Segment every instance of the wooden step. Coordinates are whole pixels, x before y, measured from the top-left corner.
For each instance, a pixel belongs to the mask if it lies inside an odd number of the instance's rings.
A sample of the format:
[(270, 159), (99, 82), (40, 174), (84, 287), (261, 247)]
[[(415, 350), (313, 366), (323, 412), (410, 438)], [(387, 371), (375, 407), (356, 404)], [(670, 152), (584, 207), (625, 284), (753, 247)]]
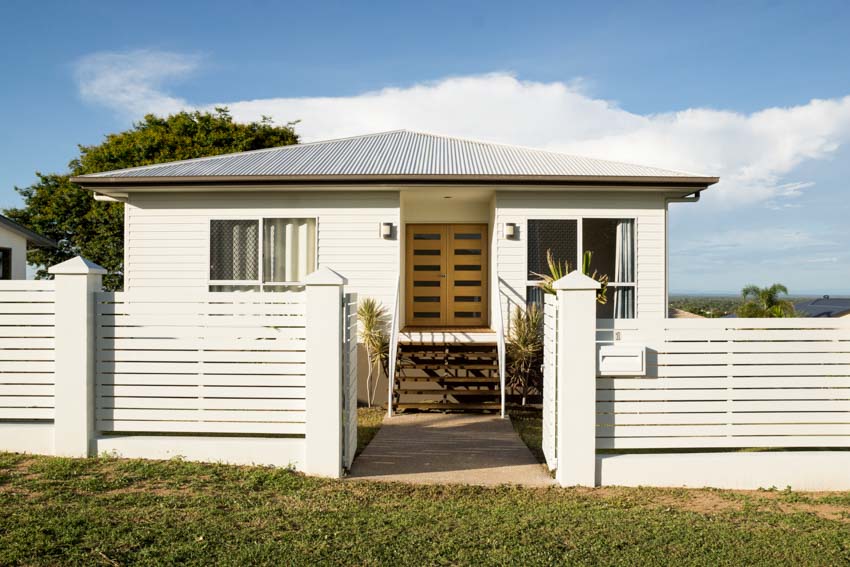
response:
[(423, 390), (411, 389), (397, 389), (396, 392), (402, 395), (440, 395), (463, 396), (500, 396), (501, 391), (498, 389), (461, 390), (453, 389), (427, 389)]
[(501, 379), (497, 376), (493, 377), (472, 377), (440, 376), (417, 376), (413, 377), (409, 376), (399, 376), (396, 378), (400, 381), (425, 382), (442, 382), (454, 384), (455, 383), (493, 384), (499, 384)]
[(501, 406), (500, 402), (464, 403), (440, 402), (425, 402), (421, 403), (402, 403), (396, 404), (395, 409), (400, 410), (410, 409), (425, 410), (433, 409), (442, 410), (500, 410)]
[(497, 370), (497, 366), (493, 364), (472, 364), (468, 363), (464, 364), (458, 364), (450, 363), (442, 364), (420, 363), (400, 363), (399, 368), (404, 369), (433, 370)]

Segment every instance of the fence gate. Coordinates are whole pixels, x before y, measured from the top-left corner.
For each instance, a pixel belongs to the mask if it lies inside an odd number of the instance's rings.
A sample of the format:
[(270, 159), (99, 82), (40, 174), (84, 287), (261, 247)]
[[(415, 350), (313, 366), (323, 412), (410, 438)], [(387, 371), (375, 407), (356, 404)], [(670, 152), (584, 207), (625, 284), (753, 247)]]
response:
[(544, 356), (543, 379), (543, 418), (542, 447), (548, 468), (554, 471), (557, 467), (557, 420), (558, 416), (557, 399), (557, 359), (558, 303), (555, 295), (544, 294)]
[(342, 313), (343, 319), (343, 414), (343, 450), (342, 458), (344, 468), (350, 468), (354, 458), (357, 446), (357, 392), (358, 388), (357, 377), (357, 294), (349, 293), (344, 296)]

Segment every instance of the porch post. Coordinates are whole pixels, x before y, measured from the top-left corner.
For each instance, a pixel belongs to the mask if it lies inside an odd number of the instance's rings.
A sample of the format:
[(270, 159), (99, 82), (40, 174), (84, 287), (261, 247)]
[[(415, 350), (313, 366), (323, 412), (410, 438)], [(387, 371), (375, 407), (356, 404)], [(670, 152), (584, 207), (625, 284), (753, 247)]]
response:
[(558, 466), (555, 478), (561, 486), (595, 486), (596, 482), (596, 335), (596, 292), (601, 287), (599, 283), (578, 271), (574, 271), (554, 283), (558, 301), (559, 313), (557, 383), (557, 442)]
[(330, 268), (324, 267), (306, 277), (306, 405), (305, 470), (308, 474), (337, 478), (342, 477), (343, 441), (343, 394), (342, 390), (343, 342), (342, 310), (343, 306), (343, 287), (348, 281)]
[(55, 276), (55, 352), (54, 427), (54, 454), (58, 456), (77, 457), (90, 457), (95, 428), (94, 401), (95, 349), (96, 345), (94, 303), (94, 293), (101, 291), (102, 275), (107, 273), (106, 269), (78, 256), (52, 267), (48, 271)]

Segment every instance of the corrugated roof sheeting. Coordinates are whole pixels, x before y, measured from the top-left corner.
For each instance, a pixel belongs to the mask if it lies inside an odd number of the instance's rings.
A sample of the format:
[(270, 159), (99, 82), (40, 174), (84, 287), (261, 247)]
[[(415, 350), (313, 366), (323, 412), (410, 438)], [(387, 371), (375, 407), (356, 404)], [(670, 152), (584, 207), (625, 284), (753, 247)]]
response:
[(479, 142), (402, 130), (349, 138), (303, 144), (154, 165), (94, 174), (82, 177), (108, 177), (112, 178), (139, 177), (292, 176), (413, 176), (465, 175), (469, 176), (670, 177), (702, 177), (697, 175), (643, 166), (574, 156), (527, 148)]

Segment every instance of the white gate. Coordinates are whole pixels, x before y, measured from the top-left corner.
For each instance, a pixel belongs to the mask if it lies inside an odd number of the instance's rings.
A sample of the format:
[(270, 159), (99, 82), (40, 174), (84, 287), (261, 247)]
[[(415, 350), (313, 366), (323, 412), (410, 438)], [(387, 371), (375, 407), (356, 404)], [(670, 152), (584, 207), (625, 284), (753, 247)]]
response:
[(558, 416), (557, 399), (557, 383), (558, 303), (555, 295), (544, 294), (544, 357), (543, 380), (543, 414), (542, 447), (548, 468), (554, 471), (557, 467), (557, 420)]
[(343, 346), (343, 440), (343, 464), (344, 468), (350, 468), (353, 461), (357, 447), (357, 392), (358, 388), (357, 375), (357, 294), (349, 293), (344, 296), (342, 308), (344, 341)]

